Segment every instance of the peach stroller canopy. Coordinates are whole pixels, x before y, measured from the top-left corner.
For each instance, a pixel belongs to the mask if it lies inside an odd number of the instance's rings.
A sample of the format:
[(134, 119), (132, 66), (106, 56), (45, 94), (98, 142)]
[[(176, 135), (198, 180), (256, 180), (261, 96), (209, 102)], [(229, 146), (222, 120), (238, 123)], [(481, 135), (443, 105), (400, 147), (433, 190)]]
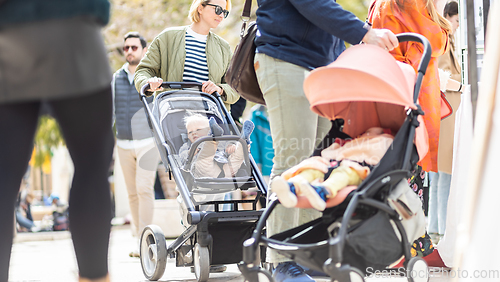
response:
[[(416, 77), (416, 73), (410, 65), (396, 61), (388, 52), (377, 46), (364, 44), (351, 47), (341, 54), (337, 60), (327, 66), (314, 69), (304, 81), (304, 91), (311, 105), (311, 110), (316, 113), (331, 120), (339, 118), (344, 119), (344, 132), (353, 137), (357, 137), (371, 127), (389, 128), (392, 132), (396, 133), (404, 122), (407, 108), (417, 108), (413, 100), (413, 93)], [(427, 132), (421, 116), (419, 116), (420, 125), (417, 129), (415, 140), (420, 158), (424, 157), (428, 150), (428, 143)]]

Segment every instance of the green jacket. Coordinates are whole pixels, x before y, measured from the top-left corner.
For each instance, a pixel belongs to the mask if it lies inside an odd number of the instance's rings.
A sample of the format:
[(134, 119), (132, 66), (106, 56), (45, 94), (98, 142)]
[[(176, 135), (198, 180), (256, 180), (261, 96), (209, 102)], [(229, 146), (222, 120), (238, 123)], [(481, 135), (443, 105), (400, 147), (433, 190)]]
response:
[[(185, 47), (185, 37), (188, 26), (168, 28), (155, 37), (148, 49), (146, 54), (137, 67), (134, 78), (136, 88), (140, 92), (141, 87), (146, 84), (148, 79), (155, 76), (163, 79), (163, 81), (183, 81), (184, 64), (186, 56)], [(223, 39), (214, 33), (210, 32), (207, 38), (206, 51), (207, 64), (209, 72), (209, 79), (223, 89), (223, 96), (224, 102), (227, 106), (236, 102), (239, 98), (238, 93), (225, 82), (225, 75), (231, 59), (231, 52), (229, 44)]]

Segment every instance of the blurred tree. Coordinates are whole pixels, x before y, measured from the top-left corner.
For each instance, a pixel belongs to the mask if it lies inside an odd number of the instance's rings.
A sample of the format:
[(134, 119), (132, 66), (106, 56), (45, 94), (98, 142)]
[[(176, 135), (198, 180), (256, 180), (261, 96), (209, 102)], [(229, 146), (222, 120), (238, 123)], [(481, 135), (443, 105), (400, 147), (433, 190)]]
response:
[(356, 15), (360, 20), (365, 21), (367, 16), (368, 8), (369, 5), (371, 1), (369, 0), (337, 0), (338, 3), (345, 9), (350, 11)]
[(50, 164), (50, 160), (52, 155), (51, 150), (56, 147), (65, 143), (60, 129), (58, 124), (55, 119), (49, 116), (45, 115), (40, 118), (38, 124), (38, 128), (35, 137), (34, 150), (30, 164), (34, 167), (43, 167), (45, 172), (48, 171), (48, 167)]

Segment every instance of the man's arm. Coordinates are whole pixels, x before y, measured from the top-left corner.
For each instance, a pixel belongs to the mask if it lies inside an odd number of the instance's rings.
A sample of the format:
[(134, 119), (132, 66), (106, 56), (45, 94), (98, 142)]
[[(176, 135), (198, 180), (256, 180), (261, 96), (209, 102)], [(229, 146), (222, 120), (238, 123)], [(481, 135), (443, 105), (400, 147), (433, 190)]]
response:
[(343, 9), (340, 5), (333, 1), (329, 0), (290, 0), (290, 3), (305, 17), (314, 24), (329, 33), (351, 44), (357, 44), (362, 41), (368, 44), (376, 45), (391, 50), (398, 46), (398, 41), (394, 34), (390, 31), (385, 29), (364, 29), (365, 24), (349, 11)]

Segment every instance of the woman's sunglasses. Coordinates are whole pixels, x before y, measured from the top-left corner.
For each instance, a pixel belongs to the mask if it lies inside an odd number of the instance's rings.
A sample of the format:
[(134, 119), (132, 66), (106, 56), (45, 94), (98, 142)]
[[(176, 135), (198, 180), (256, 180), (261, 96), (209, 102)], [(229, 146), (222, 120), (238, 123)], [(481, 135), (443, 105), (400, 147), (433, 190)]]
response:
[(207, 3), (202, 5), (206, 6), (207, 5), (215, 7), (215, 11), (216, 15), (222, 15), (220, 14), (224, 13), (224, 18), (227, 18), (228, 14), (229, 16), (229, 11), (222, 8), (221, 6), (213, 4), (211, 4)]
[(139, 46), (130, 46), (126, 45), (123, 47), (123, 51), (126, 52), (129, 50), (130, 47), (134, 52), (137, 51), (138, 47)]

